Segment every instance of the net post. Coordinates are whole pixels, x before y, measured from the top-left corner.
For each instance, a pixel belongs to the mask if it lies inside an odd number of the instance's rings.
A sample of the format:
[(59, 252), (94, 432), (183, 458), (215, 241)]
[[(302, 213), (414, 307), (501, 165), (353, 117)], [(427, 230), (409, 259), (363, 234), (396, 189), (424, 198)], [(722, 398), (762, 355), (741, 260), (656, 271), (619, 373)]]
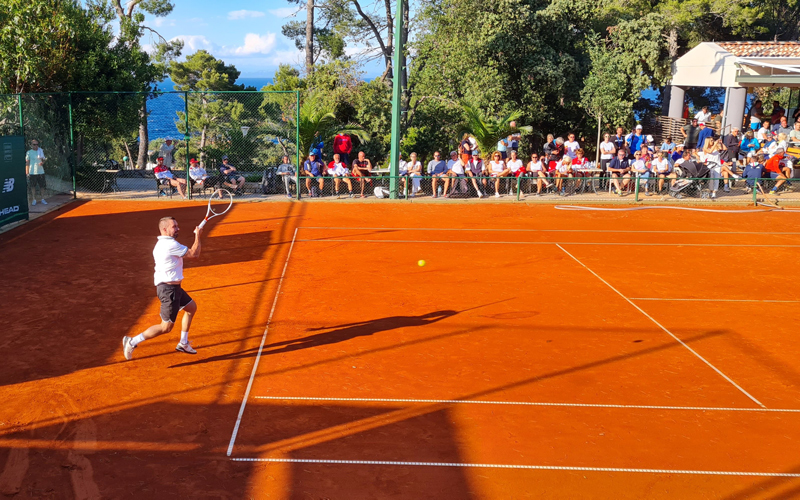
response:
[(760, 179), (756, 178), (754, 182), (753, 189), (753, 206), (756, 207), (758, 206), (757, 195), (759, 183)]
[(516, 197), (516, 201), (520, 201), (520, 190), (522, 175), (518, 175), (520, 176), (517, 176), (517, 182)]
[(68, 110), (69, 130), (70, 152), (70, 171), (72, 179), (73, 189), (73, 199), (77, 199), (76, 172), (75, 150), (74, 143), (74, 126), (73, 119), (72, 96), (72, 92), (68, 92)]
[(638, 175), (634, 175), (635, 185), (635, 201), (638, 203), (639, 199), (640, 177)]
[(296, 196), (297, 200), (301, 200), (300, 172), (301, 165), (300, 164), (300, 150), (299, 135), (300, 95), (299, 90), (295, 90), (296, 102), (296, 114), (295, 118), (296, 128), (295, 132), (296, 134), (295, 142), (296, 146)]
[(187, 194), (189, 200), (193, 199), (192, 198), (192, 194), (191, 181), (189, 173), (189, 144), (190, 140), (189, 125), (189, 117), (188, 96), (188, 92), (184, 91), (185, 113), (185, 128), (184, 139), (186, 143), (186, 163), (185, 168), (186, 172)]

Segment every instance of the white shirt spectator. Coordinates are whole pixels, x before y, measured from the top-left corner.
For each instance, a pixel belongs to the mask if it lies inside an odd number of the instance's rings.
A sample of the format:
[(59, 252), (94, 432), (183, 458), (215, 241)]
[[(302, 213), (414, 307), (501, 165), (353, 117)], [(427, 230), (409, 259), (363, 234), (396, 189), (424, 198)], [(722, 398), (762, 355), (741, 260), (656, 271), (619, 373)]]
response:
[(344, 163), (340, 162), (338, 163), (334, 163), (333, 167), (329, 169), (329, 174), (335, 177), (343, 177), (349, 175), (350, 171)]
[(159, 156), (162, 156), (164, 159), (164, 165), (171, 167), (173, 164), (173, 153), (175, 149), (174, 143), (169, 146), (165, 143), (160, 146), (159, 152)]
[(398, 171), (399, 175), (407, 175), (408, 173), (408, 164), (409, 163), (404, 160), (400, 160), (398, 168)]
[(411, 161), (405, 163), (408, 170), (409, 175), (415, 176), (413, 175), (421, 176), (422, 170), (422, 166), (420, 161), (416, 161), (416, 163), (412, 163)]
[(535, 162), (531, 161), (528, 165), (528, 170), (532, 172), (536, 172), (541, 171), (544, 169), (543, 165), (541, 161), (537, 161)]
[(767, 141), (771, 134), (770, 130), (767, 128), (762, 126), (758, 131), (757, 133), (757, 137), (758, 141), (762, 142)]
[(460, 159), (459, 159), (452, 164), (450, 168), (451, 172), (458, 175), (464, 175), (465, 173), (464, 169), (464, 165)]
[(191, 166), (189, 170), (189, 174), (192, 180), (197, 181), (206, 179), (208, 177), (207, 173), (205, 169), (199, 166), (195, 167)]
[(615, 146), (613, 142), (609, 141), (603, 141), (600, 145), (601, 155), (601, 159), (609, 160), (613, 158)]
[(185, 246), (179, 243), (171, 236), (158, 236), (158, 240), (154, 248), (153, 253), (155, 263), (154, 282), (156, 286), (161, 283), (174, 282), (183, 280), (183, 258), (189, 249)]
[(506, 165), (508, 169), (510, 169), (512, 173), (516, 174), (519, 170), (523, 168), (523, 163), (521, 159), (518, 158), (515, 160), (508, 159), (506, 162)]
[(695, 116), (695, 120), (696, 119), (700, 122), (706, 122), (706, 123), (710, 120), (711, 116), (711, 112), (707, 112), (705, 113), (704, 114), (702, 110), (698, 112), (697, 112)]
[(565, 164), (564, 162), (560, 161), (559, 161), (556, 167), (557, 171), (563, 174), (567, 174), (571, 169), (571, 164)]
[(669, 171), (669, 160), (657, 158), (652, 160), (651, 164), (654, 170), (658, 173), (665, 173)]
[(490, 164), (491, 173), (496, 174), (502, 173), (505, 169), (505, 163), (502, 161), (497, 162), (495, 161), (491, 161)]
[(566, 155), (573, 159), (576, 157), (576, 150), (580, 148), (580, 144), (576, 141), (566, 141), (564, 144)]

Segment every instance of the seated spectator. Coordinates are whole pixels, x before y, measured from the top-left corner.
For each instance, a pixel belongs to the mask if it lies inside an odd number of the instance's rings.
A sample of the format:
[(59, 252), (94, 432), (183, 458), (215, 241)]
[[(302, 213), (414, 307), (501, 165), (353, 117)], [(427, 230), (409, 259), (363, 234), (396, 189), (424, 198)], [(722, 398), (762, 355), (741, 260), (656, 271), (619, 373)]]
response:
[(749, 130), (745, 133), (739, 148), (740, 154), (746, 157), (752, 152), (755, 153), (761, 148), (761, 144), (759, 142), (755, 137), (753, 130)]
[(733, 127), (730, 133), (724, 137), (723, 144), (725, 147), (725, 151), (722, 156), (723, 164), (729, 165), (733, 171), (736, 168), (739, 157), (739, 149), (740, 145), (739, 128)]
[(229, 159), (227, 155), (222, 155), (222, 164), (218, 167), (223, 179), (224, 185), (234, 190), (234, 194), (238, 195), (242, 195), (242, 191), (245, 183), (245, 179), (237, 170), (234, 166), (229, 163)]
[(578, 178), (576, 181), (576, 188), (581, 186), (581, 182), (580, 178), (588, 175), (583, 171), (589, 167), (589, 163), (587, 158), (585, 158), (585, 153), (582, 148), (578, 148), (575, 153), (577, 153), (575, 157), (572, 161), (572, 173), (574, 177)]
[(492, 159), (489, 166), (488, 172), (491, 177), (495, 178), (495, 197), (501, 197), (499, 187), (501, 178), (509, 176), (511, 172), (507, 169), (506, 165), (499, 152), (494, 152)]
[(556, 191), (562, 196), (566, 196), (566, 186), (564, 182), (564, 178), (573, 178), (572, 167), (572, 160), (569, 156), (565, 155), (556, 167), (555, 178)]
[(764, 176), (764, 156), (755, 152), (750, 152), (747, 156), (747, 162), (742, 175), (746, 180), (746, 192), (749, 193), (756, 187), (756, 183)]
[[(509, 176), (513, 177), (518, 178), (524, 174), (526, 170), (523, 161), (517, 157), (517, 152), (513, 150), (510, 153), (509, 158), (506, 162), (506, 167), (509, 171)], [(513, 194), (514, 182), (509, 187), (509, 195)]]
[(629, 161), (626, 157), (626, 152), (623, 148), (617, 151), (617, 157), (611, 160), (607, 168), (608, 173), (611, 175), (611, 182), (615, 189), (617, 195), (622, 196), (623, 194), (622, 190), (620, 187), (619, 178), (623, 179), (622, 189), (627, 188), (630, 178), (630, 168)]
[(662, 151), (671, 152), (675, 150), (676, 145), (673, 140), (672, 137), (668, 137), (665, 141), (663, 141), (661, 146), (660, 149)]
[(359, 151), (356, 160), (353, 161), (352, 170), (351, 169), (353, 176), (359, 180), (361, 189), (360, 196), (361, 198), (365, 198), (364, 192), (365, 184), (372, 181), (368, 178), (372, 176), (372, 165), (370, 160), (366, 159), (364, 151)]
[[(437, 191), (437, 182), (447, 175), (447, 164), (441, 157), (441, 153), (437, 150), (434, 154), (434, 159), (429, 162), (427, 166), (427, 174), (432, 177), (432, 197), (435, 198), (438, 196)], [(450, 154), (451, 158), (456, 158), (458, 153), (453, 150)]]
[(697, 136), (697, 149), (702, 152), (707, 139), (713, 138), (714, 134), (713, 129), (709, 127), (703, 122), (699, 122), (699, 132)]
[(775, 154), (778, 149), (783, 149), (784, 152), (788, 149), (787, 134), (781, 133), (777, 135), (775, 140), (770, 142), (767, 147), (767, 156), (771, 157)]
[(530, 176), (536, 178), (537, 187), (537, 191), (536, 195), (539, 196), (542, 194), (542, 186), (549, 188), (552, 184), (548, 180), (544, 163), (536, 153), (531, 153), (531, 161), (528, 163), (527, 170)]
[(353, 198), (354, 195), (350, 178), (350, 171), (346, 163), (341, 160), (341, 154), (335, 153), (333, 156), (333, 160), (329, 163), (327, 173), (333, 178), (334, 184), (335, 194), (339, 199), (339, 189), (341, 182), (344, 182), (348, 189), (349, 197)]
[[(788, 137), (789, 141), (796, 144), (800, 142), (800, 119), (799, 121), (795, 121), (793, 130), (790, 133)], [(800, 110), (800, 107), (797, 109)]]
[(788, 137), (792, 131), (792, 128), (789, 127), (787, 117), (782, 116), (778, 124), (773, 125), (770, 130), (775, 135), (784, 134)]
[[(565, 154), (564, 140), (560, 136), (549, 143), (549, 148), (546, 144), (544, 150), (548, 155), (548, 171), (555, 171), (557, 165), (561, 160)], [(552, 135), (548, 135), (548, 137), (552, 137)]]
[(779, 188), (786, 182), (787, 178), (784, 171), (781, 166), (781, 162), (784, 157), (784, 149), (778, 149), (775, 154), (764, 163), (764, 169), (771, 179), (777, 180), (775, 186), (770, 190), (770, 194), (776, 195)]
[(757, 131), (756, 137), (763, 147), (772, 137), (769, 120), (764, 120), (761, 128)]
[(670, 159), (673, 164), (678, 160), (682, 158), (684, 149), (684, 145), (682, 144), (677, 144), (675, 149), (673, 153), (670, 155)]
[(640, 186), (644, 186), (645, 192), (645, 196), (650, 196), (649, 189), (649, 180), (651, 173), (650, 167), (643, 157), (642, 151), (634, 153), (634, 160), (631, 166), (631, 170), (639, 179)]
[(730, 170), (729, 166), (724, 163), (723, 159), (723, 155), (726, 149), (721, 138), (713, 139), (709, 138), (706, 142), (704, 148), (704, 155), (705, 161), (710, 172), (711, 181), (709, 181), (709, 186), (711, 190), (711, 197), (715, 199), (719, 184), (718, 178), (724, 178), (724, 183), (723, 190), (730, 193), (729, 180), (730, 176), (737, 180), (739, 176)]
[[(448, 198), (450, 195), (449, 185), (450, 187), (451, 178), (461, 178), (465, 177), (465, 169), (466, 165), (462, 160), (462, 158), (457, 158), (456, 160), (448, 164), (448, 171), (444, 181), (444, 197)], [(458, 185), (458, 179), (453, 179), (453, 190), (455, 190)], [(472, 153), (470, 153), (470, 160), (472, 156)], [(478, 150), (470, 150), (474, 152)]]
[(662, 192), (664, 181), (670, 173), (670, 165), (667, 157), (670, 152), (662, 150), (657, 153), (656, 158), (651, 161), (651, 169), (652, 173), (658, 180), (658, 187), (657, 192)]
[(203, 188), (205, 182), (209, 177), (204, 169), (200, 164), (197, 159), (193, 158), (190, 161), (189, 173), (190, 177), (196, 186)]
[[(417, 158), (417, 153), (411, 152), (409, 161), (405, 162), (406, 172), (406, 176), (410, 179), (412, 184), (411, 197), (415, 197), (420, 189), (421, 178), (422, 174), (422, 167), (421, 163)], [(405, 178), (403, 178), (404, 184), (403, 183), (405, 193)]]
[(408, 164), (402, 157), (402, 151), (398, 155), (398, 173), (400, 186), (400, 196), (404, 196), (407, 191)]
[(287, 197), (292, 198), (290, 186), (290, 183), (296, 183), (297, 181), (295, 175), (294, 167), (289, 161), (289, 157), (285, 155), (282, 158), (282, 164), (278, 166), (276, 174), (280, 176), (283, 181), (285, 188)]
[[(483, 160), (480, 157), (479, 150), (473, 150), (471, 159), (465, 168), (467, 176), (471, 178), (472, 184), (477, 194), (478, 198), (482, 198), (484, 196), (482, 191), (478, 184), (477, 178), (483, 176), (485, 172), (485, 168)], [(486, 183), (486, 179), (482, 179), (485, 190)]]
[[(308, 192), (311, 197), (320, 197), (324, 186), (324, 180), (323, 176), (324, 166), (317, 158), (316, 152), (312, 150), (303, 164), (303, 171), (306, 178), (305, 182)], [(312, 180), (316, 180), (318, 185), (319, 186), (312, 186)]]
[(183, 199), (186, 199), (186, 180), (176, 177), (172, 171), (164, 163), (164, 157), (157, 157), (157, 164), (153, 170), (155, 176), (159, 183), (169, 185), (176, 188), (178, 192)]

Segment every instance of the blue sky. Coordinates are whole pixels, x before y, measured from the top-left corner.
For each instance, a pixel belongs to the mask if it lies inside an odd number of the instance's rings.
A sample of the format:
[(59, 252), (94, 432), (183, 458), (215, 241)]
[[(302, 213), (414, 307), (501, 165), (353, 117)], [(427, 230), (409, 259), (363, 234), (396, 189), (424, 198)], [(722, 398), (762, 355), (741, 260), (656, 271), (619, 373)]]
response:
[[(241, 0), (230, 2), (211, 0), (174, 0), (175, 8), (169, 16), (162, 18), (147, 17), (146, 24), (156, 30), (167, 39), (181, 38), (184, 42), (183, 56), (187, 56), (201, 49), (206, 50), (217, 58), (234, 65), (241, 73), (241, 77), (272, 77), (279, 64), (286, 63), (302, 69), (304, 58), (303, 52), (296, 49), (294, 43), (281, 34), (281, 26), (292, 19), (305, 19), (305, 10), (284, 0), (254, 1)], [(379, 68), (364, 68), (367, 77), (380, 72)], [(147, 44), (147, 34), (142, 42)], [(157, 41), (153, 36), (150, 43)]]

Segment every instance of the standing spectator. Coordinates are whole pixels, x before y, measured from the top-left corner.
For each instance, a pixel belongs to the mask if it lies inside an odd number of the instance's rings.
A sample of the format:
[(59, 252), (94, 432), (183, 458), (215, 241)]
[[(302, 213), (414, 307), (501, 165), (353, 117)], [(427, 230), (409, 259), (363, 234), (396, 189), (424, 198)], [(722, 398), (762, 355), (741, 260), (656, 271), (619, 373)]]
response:
[(723, 138), (723, 144), (726, 148), (723, 157), (723, 163), (729, 163), (735, 167), (739, 157), (739, 146), (740, 142), (739, 135), (739, 128), (733, 127), (730, 133)]
[(500, 179), (507, 176), (511, 173), (506, 167), (505, 162), (502, 158), (499, 152), (494, 152), (488, 171), (491, 178), (495, 178), (495, 197), (497, 198), (501, 197), (499, 185), (500, 185)]
[(341, 162), (345, 165), (350, 165), (350, 155), (352, 151), (352, 142), (350, 136), (341, 132), (340, 131), (334, 139), (333, 148), (334, 153), (339, 153)]
[(617, 152), (617, 156), (608, 163), (607, 171), (612, 175), (611, 184), (615, 187), (615, 191), (619, 197), (623, 195), (619, 182), (620, 178), (624, 179), (622, 186), (623, 188), (627, 188), (630, 177), (630, 167), (625, 150), (620, 148)]
[(171, 138), (172, 137), (166, 137), (164, 144), (163, 143), (159, 149), (160, 156), (164, 158), (164, 165), (168, 167), (168, 168), (172, 168), (174, 163), (173, 154), (175, 149), (176, 149)]
[(645, 136), (643, 136), (643, 128), (641, 124), (637, 124), (635, 128), (633, 133), (626, 142), (630, 152), (629, 157), (632, 159), (636, 152), (641, 151), (642, 146), (647, 144), (647, 140)]
[(684, 139), (684, 147), (686, 151), (692, 150), (697, 147), (699, 130), (698, 121), (695, 117), (690, 124), (685, 125), (680, 129)]
[(339, 191), (340, 183), (343, 181), (348, 188), (349, 195), (350, 199), (354, 197), (351, 180), (349, 179), (350, 171), (347, 165), (341, 158), (341, 154), (337, 153), (334, 153), (332, 161), (328, 165), (328, 174), (333, 177), (335, 191), (335, 195), (339, 198)]
[(352, 168), (353, 175), (359, 180), (361, 192), (360, 193), (360, 198), (365, 198), (364, 191), (365, 185), (367, 182), (371, 183), (371, 179), (368, 178), (372, 176), (372, 165), (370, 160), (366, 159), (364, 151), (359, 151), (356, 160), (353, 161)]
[(189, 175), (195, 185), (201, 188), (205, 187), (205, 183), (208, 178), (207, 172), (200, 164), (196, 158), (191, 158), (189, 164), (190, 162), (189, 171)]
[(754, 132), (758, 130), (760, 126), (764, 116), (762, 100), (756, 100), (755, 102), (748, 112), (748, 116), (750, 125), (750, 129), (754, 131)]
[[(513, 151), (519, 152), (519, 144), (521, 139), (521, 135), (519, 131), (513, 131), (508, 138), (509, 144), (509, 148)], [(511, 122), (511, 127), (516, 129), (516, 122)]]
[(157, 164), (153, 170), (155, 176), (159, 183), (168, 185), (177, 188), (179, 195), (184, 199), (186, 199), (186, 179), (177, 178), (171, 170), (164, 163), (164, 158), (159, 156), (157, 159)]
[(45, 173), (43, 167), (43, 163), (46, 159), (43, 150), (39, 148), (39, 141), (35, 139), (30, 142), (31, 149), (26, 152), (25, 163), (26, 161), (26, 173), (28, 186), (32, 200), (30, 204), (34, 206), (37, 204), (36, 197), (36, 192), (38, 189), (41, 203), (47, 205), (45, 198), (46, 182)]
[[(437, 191), (437, 181), (446, 176), (446, 172), (448, 171), (447, 164), (441, 157), (441, 153), (437, 151), (433, 154), (434, 159), (429, 162), (427, 166), (427, 174), (432, 177), (432, 197), (435, 198), (438, 196)], [(453, 150), (450, 154), (451, 158), (457, 157), (457, 153)]]
[[(478, 198), (483, 198), (483, 193), (477, 182), (477, 177), (483, 176), (485, 169), (484, 163), (480, 156), (479, 151), (473, 149), (472, 157), (465, 170), (468, 177), (471, 178), (472, 184), (476, 191)], [(483, 179), (483, 184), (485, 189), (486, 181), (487, 180)]]
[(568, 133), (568, 140), (564, 144), (565, 151), (567, 155), (573, 160), (576, 156), (576, 151), (580, 148), (580, 144), (575, 140), (575, 133)]
[(312, 141), (310, 149), (310, 153), (313, 153), (317, 160), (321, 160), (322, 156), (322, 152), (324, 147), (324, 143), (322, 138), (320, 135), (319, 131), (315, 131)]
[(219, 170), (224, 180), (224, 184), (234, 190), (235, 195), (242, 195), (242, 190), (244, 186), (245, 179), (237, 170), (234, 166), (229, 163), (229, 157), (226, 155), (222, 155), (222, 165), (219, 166)]
[(464, 133), (459, 147), (460, 151), (460, 157), (464, 165), (468, 162), (471, 157), (471, 152), (473, 148), (470, 139), (469, 134)]
[(277, 171), (277, 175), (281, 177), (283, 181), (285, 188), (287, 198), (292, 198), (290, 186), (290, 183), (295, 183), (296, 185), (297, 180), (295, 176), (294, 166), (289, 162), (289, 157), (285, 155), (282, 158), (282, 163), (278, 166)]
[(708, 106), (703, 106), (701, 110), (695, 114), (694, 119), (698, 121), (699, 122), (709, 122), (712, 114), (709, 110)]
[(507, 159), (507, 150), (508, 142), (507, 138), (502, 138), (498, 141), (496, 149), (500, 153), (503, 160)]
[(537, 188), (536, 196), (541, 196), (541, 193), (543, 185), (549, 188), (552, 184), (547, 179), (546, 169), (543, 162), (536, 153), (531, 153), (531, 160), (526, 168), (532, 177), (536, 178)]
[[(320, 197), (324, 186), (324, 182), (323, 173), (324, 167), (321, 161), (318, 160), (316, 152), (312, 149), (303, 165), (304, 176), (306, 177), (306, 187), (311, 197)], [(318, 190), (316, 186), (312, 186), (312, 179), (316, 179), (318, 184)]]
[(697, 149), (702, 150), (706, 144), (706, 140), (714, 136), (714, 132), (712, 128), (706, 126), (704, 122), (699, 122), (699, 131), (697, 137)]
[(608, 164), (615, 155), (616, 153), (616, 148), (614, 144), (610, 139), (610, 134), (605, 133), (603, 142), (600, 143), (600, 167), (602, 174), (600, 175), (605, 175), (606, 169)]
[(614, 155), (616, 155), (619, 150), (622, 149), (624, 150), (626, 147), (626, 140), (623, 127), (618, 127), (615, 135), (611, 139), (614, 144), (615, 150)]
[[(416, 152), (411, 152), (409, 161), (407, 163), (407, 169), (409, 178), (412, 184), (412, 188), (411, 197), (415, 197), (418, 192), (420, 191), (422, 174), (422, 166), (419, 160)], [(473, 154), (477, 152), (474, 150)]]
[(779, 101), (775, 100), (773, 103), (773, 107), (770, 119), (770, 124), (773, 125), (780, 123), (782, 117), (785, 117), (785, 109), (781, 107)]

